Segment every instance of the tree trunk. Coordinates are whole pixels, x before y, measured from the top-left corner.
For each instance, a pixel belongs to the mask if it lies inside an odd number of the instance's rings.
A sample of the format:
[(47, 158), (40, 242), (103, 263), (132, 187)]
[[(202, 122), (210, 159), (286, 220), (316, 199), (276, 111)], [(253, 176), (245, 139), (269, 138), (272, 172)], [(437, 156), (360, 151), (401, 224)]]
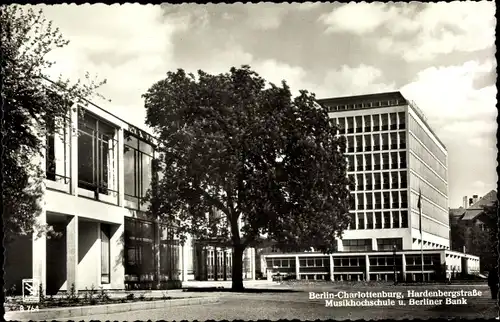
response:
[(238, 246), (233, 246), (232, 259), (232, 291), (240, 291), (244, 289), (243, 282), (243, 257), (244, 247), (240, 245), (236, 245)]

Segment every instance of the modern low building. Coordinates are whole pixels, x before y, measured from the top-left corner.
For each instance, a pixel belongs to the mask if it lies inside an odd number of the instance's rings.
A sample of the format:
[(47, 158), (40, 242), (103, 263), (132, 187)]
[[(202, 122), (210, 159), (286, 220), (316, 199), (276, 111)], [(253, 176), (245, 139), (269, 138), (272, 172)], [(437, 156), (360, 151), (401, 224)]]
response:
[[(403, 279), (415, 279), (422, 275), (421, 247), (424, 253), (424, 277), (427, 281), (442, 267), (447, 266), (447, 270), (475, 272), (480, 265), (477, 257), (450, 251), (449, 236), (448, 191), (448, 155), (445, 146), (434, 133), (420, 109), (398, 92), (317, 100), (328, 112), (329, 116), (339, 125), (341, 135), (346, 136), (347, 144), (348, 174), (356, 183), (349, 188), (354, 197), (350, 212), (351, 224), (335, 245), (336, 253), (327, 256), (319, 253), (282, 254), (269, 252), (261, 256), (261, 270), (265, 275), (267, 268), (294, 274), (299, 278), (361, 279), (367, 280), (392, 278), (394, 268)], [(422, 233), (420, 233), (420, 216), (417, 204), (420, 191), (422, 211)]]
[[(79, 290), (101, 287), (105, 289), (153, 288), (158, 283), (164, 288), (178, 287), (181, 281), (197, 279), (227, 279), (231, 277), (231, 250), (209, 241), (202, 242), (189, 238), (182, 246), (169, 225), (147, 217), (145, 212), (148, 206), (143, 200), (154, 176), (153, 163), (156, 139), (151, 135), (97, 106), (89, 103), (86, 107), (78, 106), (72, 110), (66, 126), (60, 134), (47, 137), (45, 157), (42, 161), (46, 170), (45, 191), (42, 211), (38, 221), (52, 225), (55, 231), (60, 233), (61, 238), (51, 238), (32, 236), (18, 238), (6, 246), (5, 271), (4, 279), (6, 288), (16, 285), (17, 290), (21, 290), (21, 280), (32, 278), (39, 280), (47, 294), (53, 294), (68, 289), (73, 285)], [(252, 279), (255, 275), (254, 250), (249, 248), (244, 255), (244, 278)], [(77, 109), (83, 109), (85, 113), (79, 113)]]

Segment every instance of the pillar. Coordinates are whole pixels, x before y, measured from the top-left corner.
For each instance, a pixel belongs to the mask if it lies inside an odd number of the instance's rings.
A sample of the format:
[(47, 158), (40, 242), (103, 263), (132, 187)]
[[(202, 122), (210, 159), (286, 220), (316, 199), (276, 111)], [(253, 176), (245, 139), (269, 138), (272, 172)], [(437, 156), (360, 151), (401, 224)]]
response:
[(250, 250), (251, 256), (251, 280), (255, 280), (256, 278), (256, 250), (255, 248), (251, 248)]
[(70, 152), (69, 156), (70, 160), (69, 159), (70, 168), (69, 166), (70, 172), (70, 195), (77, 195), (78, 189), (78, 133), (79, 135), (78, 128), (78, 108), (75, 104), (72, 108), (70, 114), (71, 129), (69, 137), (70, 143)]
[(401, 254), (402, 258), (402, 281), (406, 281), (406, 257), (404, 253)]
[(377, 243), (376, 238), (373, 238), (371, 239), (372, 243), (372, 250), (374, 251), (378, 251), (378, 247)]
[(334, 281), (334, 264), (333, 255), (329, 255), (330, 267), (330, 280), (333, 281)]
[(224, 248), (223, 251), (224, 260), (223, 265), (223, 277), (224, 281), (227, 281), (227, 271), (228, 255), (227, 248)]
[(214, 281), (217, 281), (218, 279), (218, 272), (219, 268), (218, 261), (218, 247), (216, 246), (215, 245), (213, 249), (214, 253), (214, 264), (213, 268), (214, 276)]
[(366, 281), (370, 281), (370, 267), (369, 256), (367, 253), (365, 256), (365, 279)]
[[(36, 230), (33, 234), (32, 248), (33, 246), (32, 259), (33, 263), (32, 270), (32, 278), (38, 281), (42, 287), (44, 296), (46, 293), (46, 288), (47, 284), (46, 277), (46, 235), (37, 236)], [(44, 208), (43, 208), (36, 220), (40, 224), (46, 224), (46, 212)]]
[(70, 216), (66, 228), (66, 244), (67, 260), (66, 264), (67, 268), (67, 291), (70, 291), (73, 285), (76, 291), (78, 290), (77, 279), (78, 252), (78, 216)]
[(298, 280), (302, 279), (300, 277), (300, 265), (299, 256), (297, 255), (296, 254), (295, 259), (296, 264), (295, 269), (296, 279)]
[(118, 151), (117, 158), (117, 169), (115, 169), (116, 173), (116, 178), (118, 178), (118, 205), (120, 207), (124, 206), (124, 190), (125, 186), (124, 181), (124, 148), (123, 150), (124, 142), (124, 131), (121, 127), (118, 131), (117, 140), (117, 147)]
[(338, 238), (337, 241), (337, 248), (338, 252), (343, 252), (343, 244), (342, 239)]
[(182, 281), (187, 283), (188, 279), (188, 267), (192, 261), (193, 260), (190, 255), (191, 248), (194, 247), (192, 241), (191, 237), (188, 235), (184, 244), (182, 247)]

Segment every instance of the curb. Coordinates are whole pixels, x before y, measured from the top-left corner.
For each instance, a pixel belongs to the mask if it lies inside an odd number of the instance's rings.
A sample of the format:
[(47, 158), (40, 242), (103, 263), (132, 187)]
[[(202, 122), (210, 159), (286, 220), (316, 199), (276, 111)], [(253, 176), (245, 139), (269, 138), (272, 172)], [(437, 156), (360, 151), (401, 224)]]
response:
[(195, 298), (152, 301), (142, 302), (87, 306), (45, 309), (30, 312), (26, 311), (22, 312), (18, 311), (5, 312), (4, 318), (6, 321), (13, 320), (51, 320), (102, 314), (107, 314), (124, 312), (165, 308), (187, 305), (195, 305), (213, 303), (219, 302), (219, 297), (201, 297)]

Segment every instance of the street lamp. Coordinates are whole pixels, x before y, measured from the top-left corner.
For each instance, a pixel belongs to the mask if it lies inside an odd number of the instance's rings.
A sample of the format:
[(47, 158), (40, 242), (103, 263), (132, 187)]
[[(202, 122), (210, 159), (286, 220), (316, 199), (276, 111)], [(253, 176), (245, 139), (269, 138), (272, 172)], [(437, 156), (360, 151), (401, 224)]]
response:
[(393, 248), (393, 264), (394, 280), (394, 285), (398, 284), (397, 283), (396, 266), (396, 246), (394, 243)]

